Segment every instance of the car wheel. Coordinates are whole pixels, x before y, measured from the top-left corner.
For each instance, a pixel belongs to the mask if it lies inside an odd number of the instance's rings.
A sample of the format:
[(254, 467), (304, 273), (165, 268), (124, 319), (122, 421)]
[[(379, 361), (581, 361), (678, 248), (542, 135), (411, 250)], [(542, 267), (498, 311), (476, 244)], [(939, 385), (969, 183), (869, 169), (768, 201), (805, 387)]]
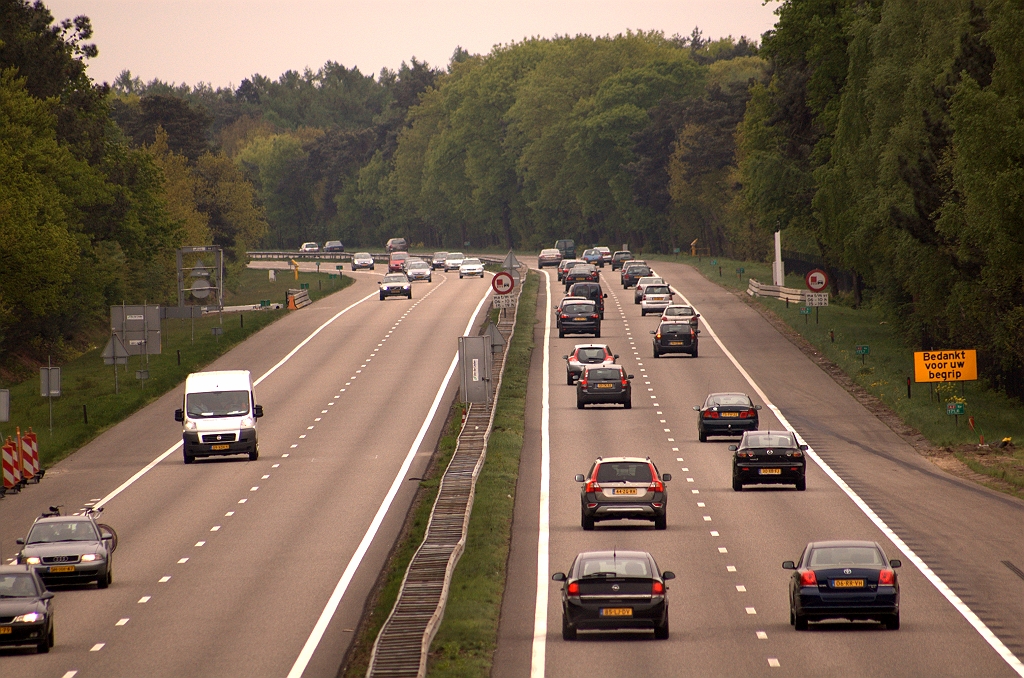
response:
[(796, 490), (801, 491), (806, 491), (806, 478), (801, 478), (795, 483), (796, 487)]
[(563, 330), (559, 330), (559, 338), (563, 338), (565, 337), (565, 333)]
[(654, 526), (656, 530), (667, 530), (667, 516), (662, 516), (654, 518)]
[(669, 637), (669, 622), (667, 617), (665, 621), (662, 625), (655, 627), (654, 631), (654, 635), (655, 639), (660, 640), (667, 640)]
[(432, 283), (432, 276), (428, 276), (427, 281), (428, 283)]
[(355, 271), (357, 267), (353, 266), (351, 268), (352, 271)]
[(646, 316), (647, 313), (646, 312), (644, 309), (641, 309), (641, 315), (642, 317)]
[(743, 487), (742, 483), (738, 477), (734, 476), (732, 482), (732, 486), (733, 490), (738, 492), (742, 491)]
[(407, 295), (407, 297), (410, 301), (413, 297), (411, 289)]
[(566, 641), (573, 641), (577, 639), (577, 631), (569, 625), (566, 617), (563, 612), (562, 625), (562, 638)]
[(698, 436), (699, 442), (707, 442), (707, 436), (704, 432), (699, 430), (698, 432)]
[(889, 630), (899, 630), (900, 626), (900, 617), (899, 613), (895, 613), (897, 614), (887, 616), (884, 621), (885, 626)]
[(624, 409), (631, 409), (632, 405), (631, 403), (631, 399), (627, 399), (623, 404), (624, 405)]
[(585, 404), (578, 396), (577, 399), (577, 403), (576, 401), (577, 409), (584, 409), (585, 405)]
[(656, 358), (660, 358), (660, 353), (656, 346), (655, 348), (654, 346), (653, 353), (653, 357)]
[(372, 264), (369, 269), (369, 270), (373, 271), (374, 270), (374, 266)]
[(605, 317), (603, 310), (600, 314), (600, 318), (602, 321), (606, 318)]
[(195, 457), (188, 454), (187, 452), (183, 451), (183, 462), (186, 464), (191, 464), (195, 461)]
[(385, 300), (385, 296), (382, 292), (379, 296), (380, 301), (384, 301)]
[(567, 372), (566, 379), (567, 385), (573, 386), (572, 385), (574, 384), (574, 380), (573, 376), (571, 372)]
[(249, 453), (248, 457), (249, 461), (254, 461), (258, 460), (259, 456), (259, 452), (257, 447), (256, 449)]
[(459, 278), (462, 279), (463, 279), (464, 276), (460, 273)]
[(791, 626), (795, 625), (795, 617), (794, 612), (792, 606), (790, 609), (789, 618), (789, 622)]
[(46, 638), (39, 642), (37, 646), (37, 652), (41, 654), (49, 653), (50, 649), (54, 643), (54, 636), (52, 626), (50, 631)]
[(808, 629), (808, 620), (806, 616), (794, 613), (794, 625), (795, 629), (799, 631), (803, 631)]
[(593, 530), (595, 526), (595, 522), (594, 518), (581, 514), (581, 526), (583, 530), (589, 531)]
[(638, 298), (634, 297), (634, 303), (635, 305), (639, 305), (640, 304), (640, 300)]
[(595, 338), (600, 338), (601, 336), (601, 332), (599, 328), (594, 334)]
[(106, 571), (102, 576), (97, 579), (97, 587), (100, 589), (107, 589), (112, 581), (112, 574), (111, 565), (108, 557), (108, 563)]

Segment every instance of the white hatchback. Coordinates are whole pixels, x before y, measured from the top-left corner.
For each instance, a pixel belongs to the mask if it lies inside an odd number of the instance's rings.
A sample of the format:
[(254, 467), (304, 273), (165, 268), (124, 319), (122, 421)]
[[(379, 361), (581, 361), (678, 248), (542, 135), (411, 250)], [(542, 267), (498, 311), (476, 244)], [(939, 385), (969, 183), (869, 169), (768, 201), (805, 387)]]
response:
[(473, 258), (467, 258), (469, 259), (464, 259), (459, 267), (459, 277), (474, 276), (484, 277), (484, 268), (483, 264), (479, 259)]
[(651, 312), (662, 312), (669, 307), (672, 303), (674, 295), (668, 285), (660, 284), (649, 284), (644, 288), (641, 300), (641, 315), (644, 316)]

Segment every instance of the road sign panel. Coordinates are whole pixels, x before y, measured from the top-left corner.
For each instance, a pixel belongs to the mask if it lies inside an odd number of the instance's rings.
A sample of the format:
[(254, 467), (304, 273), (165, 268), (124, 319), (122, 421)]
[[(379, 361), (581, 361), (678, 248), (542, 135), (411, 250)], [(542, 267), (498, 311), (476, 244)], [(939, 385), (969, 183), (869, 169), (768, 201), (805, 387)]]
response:
[(513, 277), (507, 271), (503, 271), (498, 273), (493, 277), (491, 285), (497, 295), (505, 295), (511, 292), (515, 285)]
[(828, 300), (829, 294), (826, 292), (804, 292), (804, 303), (808, 306), (816, 307), (827, 306), (829, 305)]
[(802, 315), (810, 315), (811, 311), (811, 307), (806, 306), (799, 308), (799, 313)]
[(868, 355), (870, 352), (870, 347), (867, 345), (855, 345), (855, 355)]
[(965, 415), (965, 403), (957, 402), (951, 402), (947, 404), (947, 415)]
[(515, 308), (516, 302), (515, 297), (508, 295), (494, 295), (492, 298), (492, 307), (498, 309)]
[(977, 363), (976, 350), (940, 350), (915, 352), (914, 356), (915, 372), (915, 382), (921, 382), (977, 381)]
[(805, 281), (807, 288), (813, 292), (822, 292), (828, 285), (828, 277), (826, 273), (819, 269), (813, 269), (805, 275)]

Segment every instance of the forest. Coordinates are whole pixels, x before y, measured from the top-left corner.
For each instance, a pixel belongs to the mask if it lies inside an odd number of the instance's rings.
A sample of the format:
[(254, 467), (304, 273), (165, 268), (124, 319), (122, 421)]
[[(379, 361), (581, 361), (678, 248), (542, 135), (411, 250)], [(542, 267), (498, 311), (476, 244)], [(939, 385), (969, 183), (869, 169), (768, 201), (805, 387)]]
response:
[(764, 260), (776, 229), (785, 245), (853, 281), (838, 297), (841, 303), (878, 305), (911, 345), (929, 348), (978, 347), (982, 370), (995, 387), (1024, 396), (1024, 37), (1024, 0), (784, 0), (774, 29), (752, 40), (635, 32), (614, 36), (559, 36), (500, 45), (482, 56), (457, 48), (445, 66), (413, 61), (371, 75), (335, 62), (270, 78), (256, 73), (233, 88), (142, 81), (126, 69), (112, 84), (92, 82), (87, 61), (97, 54), (87, 17), (57, 23), (41, 1), (0, 0), (0, 254), (4, 268), (21, 274), (0, 276), (0, 356), (26, 358), (72, 345), (103, 317), (110, 302), (171, 299), (174, 249), (182, 245), (221, 244), (236, 270), (249, 248), (295, 248), (301, 241), (339, 239), (349, 248), (379, 249), (388, 237), (403, 236), (415, 246), (538, 249), (561, 237), (649, 252), (686, 251), (693, 240), (712, 255)]

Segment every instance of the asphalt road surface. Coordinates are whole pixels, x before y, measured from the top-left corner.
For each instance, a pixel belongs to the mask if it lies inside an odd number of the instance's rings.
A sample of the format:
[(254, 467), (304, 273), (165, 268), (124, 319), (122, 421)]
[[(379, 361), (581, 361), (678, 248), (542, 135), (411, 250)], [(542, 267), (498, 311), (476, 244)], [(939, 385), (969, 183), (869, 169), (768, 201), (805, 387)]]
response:
[[(683, 355), (653, 359), (649, 330), (657, 327), (658, 316), (641, 317), (631, 290), (622, 290), (617, 273), (604, 268), (603, 284), (609, 295), (602, 337), (633, 375), (633, 410), (612, 406), (575, 408), (575, 387), (566, 386), (562, 356), (591, 337), (558, 339), (553, 321), (546, 341), (544, 321), (563, 292), (550, 269), (552, 298), (540, 301), (527, 405), (525, 446), (521, 463), (508, 582), (501, 618), (493, 676), (730, 676), (745, 675), (850, 676), (1024, 676), (1024, 581), (1002, 561), (1024, 567), (1024, 502), (946, 474), (914, 451), (745, 303), (683, 265), (655, 262), (655, 268), (701, 312), (700, 358)], [(788, 624), (788, 573), (780, 568), (782, 560), (797, 559), (808, 540), (866, 539), (880, 542), (888, 558), (901, 558), (901, 631), (888, 631), (870, 622), (812, 624), (809, 631), (797, 632)], [(575, 643), (561, 640), (560, 586), (549, 575), (567, 569), (578, 551), (613, 548), (651, 551), (661, 568), (675, 571), (678, 578), (669, 584), (671, 639), (657, 642), (650, 633), (584, 634)], [(805, 439), (822, 463), (808, 463), (807, 491), (768, 486), (731, 490), (730, 438), (697, 442), (695, 406), (711, 391), (744, 391), (762, 406), (760, 429), (783, 428), (783, 419)], [(592, 533), (580, 528), (579, 485), (572, 480), (601, 455), (650, 455), (661, 471), (670, 473), (667, 531), (655, 533), (652, 522), (599, 523)]]
[[(422, 475), (459, 382), (457, 372), (445, 383), (461, 336), (473, 317), (479, 323), (489, 281), (435, 272), (434, 283), (414, 283), (414, 299), (377, 300), (377, 273), (356, 273), (354, 285), (278, 321), (217, 360), (209, 369), (249, 369), (257, 380), (257, 401), (267, 413), (260, 423), (260, 458), (225, 457), (184, 466), (180, 452), (181, 428), (172, 417), (182, 398), (179, 388), (108, 431), (48, 472), (42, 483), (0, 501), (0, 555), (6, 564), (35, 517), (53, 503), (72, 511), (99, 502), (104, 504), (103, 520), (119, 534), (112, 587), (101, 592), (93, 586), (59, 591), (55, 600), (56, 645), (49, 655), (36, 655), (33, 650), (0, 650), (0, 676), (104, 677), (257, 676), (335, 676), (361, 614), (368, 593), (401, 526), (417, 484), (405, 479)], [(165, 453), (163, 459), (117, 493), (117, 489)]]

